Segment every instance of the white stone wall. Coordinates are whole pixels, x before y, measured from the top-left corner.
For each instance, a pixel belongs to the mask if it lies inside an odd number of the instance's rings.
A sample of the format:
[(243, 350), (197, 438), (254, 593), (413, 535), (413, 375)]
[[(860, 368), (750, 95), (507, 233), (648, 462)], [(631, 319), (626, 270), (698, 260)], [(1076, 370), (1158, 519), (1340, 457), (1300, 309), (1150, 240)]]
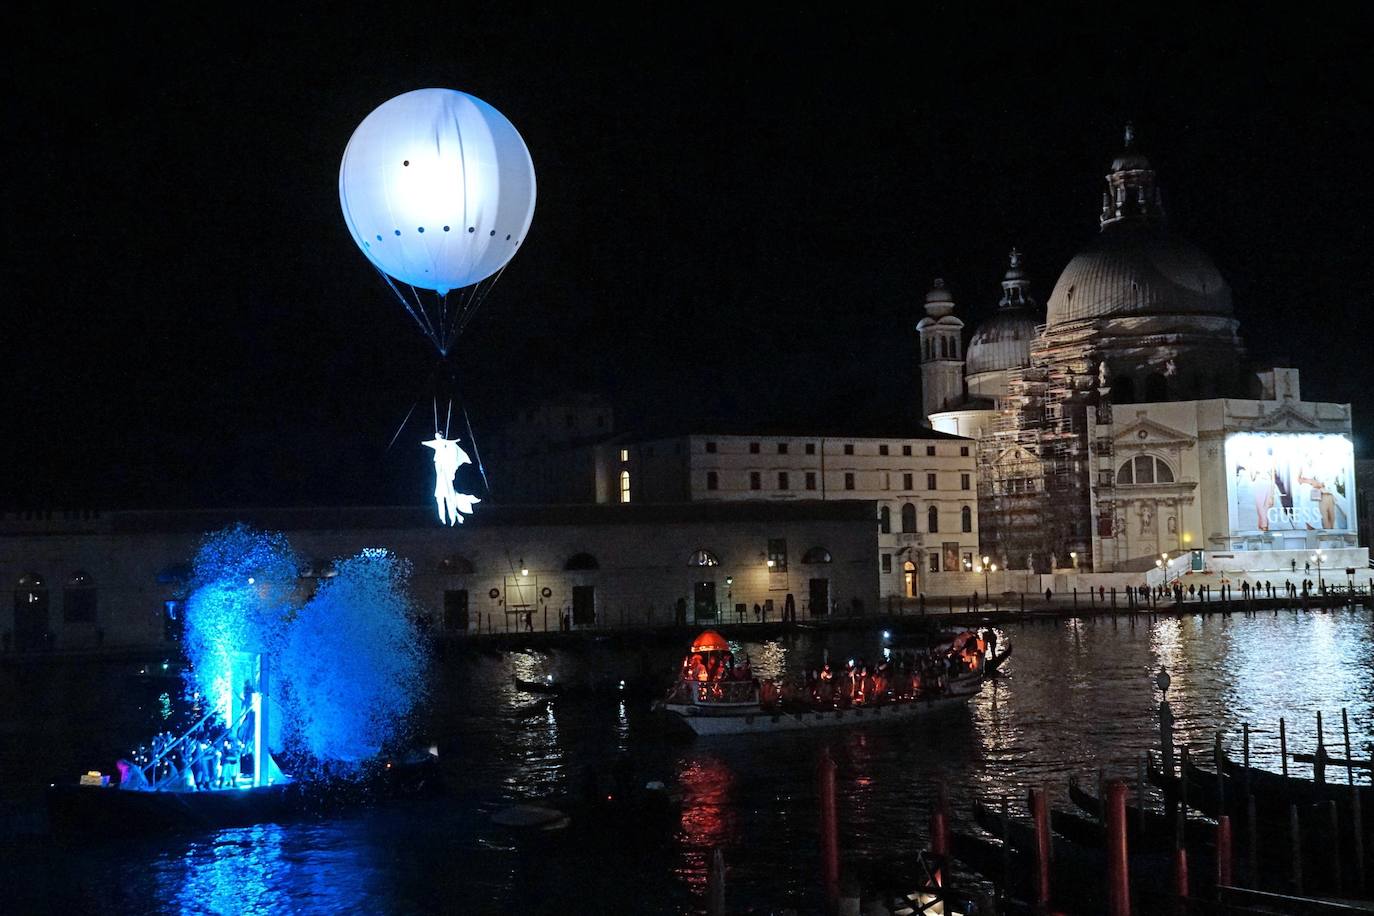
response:
[[(442, 628), (445, 591), (468, 591), (469, 630), (516, 628), (528, 609), (536, 629), (557, 629), (559, 612), (572, 606), (574, 585), (593, 586), (597, 627), (672, 623), (676, 599), (686, 599), (691, 617), (696, 582), (714, 582), (719, 605), (747, 604), (772, 602), (776, 620), (790, 591), (795, 597), (799, 616), (809, 611), (810, 579), (826, 579), (831, 600), (848, 610), (856, 598), (872, 613), (878, 602), (875, 528), (868, 522), (869, 508), (821, 507), (812, 519), (794, 510), (788, 517), (769, 521), (766, 511), (750, 513), (754, 517), (672, 522), (441, 527), (437, 523), (404, 527), (344, 527), (331, 520), (328, 527), (297, 527), (284, 530), (301, 559), (347, 557), (367, 547), (385, 547), (413, 563), (412, 594), (420, 607)], [(39, 573), (48, 585), (48, 621), (57, 649), (86, 649), (100, 644), (107, 648), (163, 645), (163, 602), (179, 597), (180, 585), (158, 582), (159, 572), (192, 559), (203, 532), (180, 523), (174, 530), (157, 531), (155, 522), (134, 533), (118, 533), (106, 523), (104, 530), (14, 529), (0, 532), (0, 574), (15, 584), (25, 573)], [(93, 624), (64, 622), (63, 583), (76, 569), (87, 573), (97, 589), (97, 621)], [(770, 570), (765, 562), (770, 539), (786, 540), (787, 568)], [(579, 552), (595, 556), (599, 570), (565, 571), (567, 560)], [(0, 634), (15, 634), (13, 604), (0, 609)], [(813, 547), (823, 547), (833, 559), (828, 563), (804, 564), (801, 557)], [(472, 565), (471, 574), (448, 573), (442, 561), (458, 556)], [(708, 550), (720, 561), (718, 566), (689, 566), (696, 550)], [(272, 529), (270, 516), (259, 527)], [(349, 510), (333, 510), (346, 520)]]

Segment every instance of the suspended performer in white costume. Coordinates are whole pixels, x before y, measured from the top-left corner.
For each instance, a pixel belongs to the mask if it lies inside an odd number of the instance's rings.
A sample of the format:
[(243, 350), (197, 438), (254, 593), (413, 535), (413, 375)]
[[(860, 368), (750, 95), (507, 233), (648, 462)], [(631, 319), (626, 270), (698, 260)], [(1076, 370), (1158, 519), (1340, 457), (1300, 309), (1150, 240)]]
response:
[(422, 444), (434, 450), (434, 460), (436, 475), (435, 495), (437, 510), (441, 521), (451, 526), (463, 523), (462, 513), (473, 514), (474, 505), (482, 500), (474, 496), (456, 492), (454, 484), (457, 472), (462, 465), (471, 463), (469, 456), (458, 445), (458, 440), (448, 440), (437, 432), (433, 440), (426, 441)]

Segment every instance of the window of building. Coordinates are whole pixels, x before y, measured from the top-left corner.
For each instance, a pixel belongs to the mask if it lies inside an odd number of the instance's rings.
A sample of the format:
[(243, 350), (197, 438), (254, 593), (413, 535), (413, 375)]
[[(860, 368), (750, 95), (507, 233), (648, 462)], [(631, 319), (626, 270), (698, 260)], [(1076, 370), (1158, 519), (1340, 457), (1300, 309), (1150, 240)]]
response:
[(829, 551), (822, 547), (817, 546), (808, 550), (803, 556), (801, 560), (802, 564), (823, 564), (832, 562), (832, 557)]
[(939, 529), (938, 510), (936, 506), (930, 506), (927, 511), (927, 530), (932, 533), (938, 533)]
[(761, 490), (761, 474), (757, 471), (750, 471), (750, 486), (751, 490)]
[(852, 443), (848, 443), (843, 446), (843, 453), (846, 455), (854, 455), (854, 446)]
[(965, 552), (963, 555), (963, 562), (965, 570), (971, 570), (973, 567), (973, 552)]
[(85, 571), (78, 570), (69, 577), (63, 596), (63, 614), (65, 622), (78, 623), (95, 623), (97, 610), (97, 593), (93, 579)]
[(902, 445), (902, 456), (912, 456), (912, 447), (909, 445)]
[(760, 454), (760, 443), (756, 442), (751, 442), (749, 445), (749, 452), (752, 454)]
[(855, 482), (854, 475), (851, 471), (844, 474), (844, 488), (847, 490), (855, 490)]
[(628, 462), (629, 458), (629, 454), (628, 449), (623, 449), (623, 448), (619, 450), (619, 460), (623, 463)]
[(939, 554), (933, 551), (928, 554), (928, 568), (930, 572), (940, 572)]
[(595, 556), (589, 553), (581, 552), (571, 556), (565, 561), (564, 568), (565, 571), (591, 571), (600, 569), (599, 563)]
[(885, 444), (879, 444), (879, 455), (884, 456), (889, 455), (889, 446)]
[(805, 454), (810, 455), (815, 455), (815, 443), (805, 443)]
[(778, 472), (777, 478), (779, 490), (786, 490), (790, 489), (789, 482), (789, 473), (784, 471), (782, 472)]
[(805, 488), (808, 490), (816, 490), (816, 472), (806, 472), (805, 477)]
[(787, 548), (785, 539), (768, 539), (768, 568), (774, 572), (787, 570)]
[(1176, 482), (1173, 471), (1165, 461), (1154, 456), (1142, 455), (1124, 463), (1117, 469), (1116, 482), (1120, 485), (1170, 483)]
[(705, 452), (708, 453), (713, 454), (717, 452), (717, 443), (714, 441), (707, 441), (705, 444)]
[(703, 567), (721, 565), (718, 556), (711, 551), (703, 548), (695, 551), (689, 559), (689, 566)]
[(964, 506), (961, 510), (961, 530), (965, 533), (972, 533), (972, 512), (970, 506)]
[(936, 448), (932, 445), (928, 445), (926, 448), (926, 456), (936, 456)]
[(904, 490), (909, 491), (914, 488), (914, 483), (913, 481), (914, 475), (908, 472), (903, 474), (903, 483), (902, 485)]
[(891, 532), (891, 512), (888, 506), (884, 505), (879, 507), (879, 527), (880, 533), (886, 534)]
[(706, 475), (706, 486), (707, 490), (718, 490), (718, 473), (715, 471), (708, 471)]
[(630, 486), (630, 475), (628, 471), (622, 471), (620, 474), (620, 503), (629, 503), (631, 495)]
[(890, 490), (890, 473), (885, 471), (881, 473), (883, 473), (883, 484), (882, 486), (883, 490)]
[(881, 572), (884, 574), (891, 574), (892, 570), (892, 558), (890, 554), (881, 554)]
[(926, 490), (936, 490), (937, 475), (934, 473), (926, 473)]
[(962, 490), (970, 490), (971, 486), (971, 475), (967, 473), (961, 473), (960, 478)]
[(911, 503), (906, 503), (902, 506), (901, 513), (901, 529), (903, 533), (915, 533), (917, 530), (916, 515), (916, 507)]
[(968, 446), (960, 446), (960, 454), (962, 457), (966, 457), (970, 454)]
[(781, 455), (788, 454), (788, 443), (782, 442), (777, 443), (777, 453)]

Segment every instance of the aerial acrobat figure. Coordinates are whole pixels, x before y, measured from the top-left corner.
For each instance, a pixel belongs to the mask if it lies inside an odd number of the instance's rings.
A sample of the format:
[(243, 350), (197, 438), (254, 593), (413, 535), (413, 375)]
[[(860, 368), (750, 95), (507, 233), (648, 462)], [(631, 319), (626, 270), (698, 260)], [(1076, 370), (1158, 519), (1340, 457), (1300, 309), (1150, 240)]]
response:
[[(458, 339), (525, 238), (535, 208), (536, 180), (530, 152), (513, 124), (491, 105), (466, 93), (442, 88), (427, 88), (404, 93), (381, 104), (360, 123), (349, 140), (340, 165), (339, 192), (343, 217), (355, 242), (438, 353), (439, 361), (431, 378), (436, 418), (444, 398), (451, 414), (457, 387), (453, 349)], [(480, 500), (455, 491), (453, 480), (459, 466), (472, 462), (436, 421), (436, 438), (423, 444), (433, 449), (437, 478), (435, 496), (441, 520), (452, 526)], [(467, 422), (469, 439), (482, 469), (471, 425)]]
[(463, 449), (459, 447), (457, 439), (445, 439), (442, 433), (436, 432), (435, 438), (421, 444), (434, 450), (434, 462), (436, 474), (435, 499), (440, 520), (450, 526), (463, 523), (462, 513), (472, 514), (476, 503), (481, 501), (477, 496), (456, 492), (455, 487), (456, 474), (462, 465), (471, 463), (471, 459)]

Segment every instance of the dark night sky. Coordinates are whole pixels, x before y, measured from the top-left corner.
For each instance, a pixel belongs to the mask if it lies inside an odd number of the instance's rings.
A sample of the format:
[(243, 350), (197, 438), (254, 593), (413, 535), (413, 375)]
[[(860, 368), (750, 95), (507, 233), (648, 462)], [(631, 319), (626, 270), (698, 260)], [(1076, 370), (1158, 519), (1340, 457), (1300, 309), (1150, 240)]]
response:
[(766, 15), (681, 6), (654, 19), (450, 4), (440, 17), (378, 2), (360, 10), (239, 21), (215, 14), (175, 19), (27, 11), (6, 25), (3, 309), (4, 508), (414, 502), (429, 500), (432, 471), (410, 432), (385, 449), (429, 373), (433, 357), (349, 237), (337, 207), (337, 163), (354, 126), (379, 103), (412, 87), (457, 87), (493, 103), (519, 127), (535, 159), (540, 196), (529, 238), (459, 347), (466, 395), (480, 434), (531, 397), (572, 388), (603, 391), (628, 423), (707, 424), (714, 418), (832, 426), (850, 419), (909, 421), (918, 406), (913, 326), (932, 276), (948, 277), (969, 325), (994, 310), (1006, 249), (1023, 248), (1042, 306), (1066, 261), (1094, 235), (1103, 174), (1129, 117), (1161, 177), (1173, 230), (1209, 252), (1233, 287), (1246, 344), (1259, 358), (1288, 358), (1303, 370), (1306, 397), (1356, 404), (1358, 451), (1371, 452), (1370, 233), (1368, 22), (1259, 19), (1250, 8), (1206, 20), (1156, 9), (1111, 20), (1023, 5), (1024, 11), (972, 15), (964, 5), (850, 19), (779, 8)]

